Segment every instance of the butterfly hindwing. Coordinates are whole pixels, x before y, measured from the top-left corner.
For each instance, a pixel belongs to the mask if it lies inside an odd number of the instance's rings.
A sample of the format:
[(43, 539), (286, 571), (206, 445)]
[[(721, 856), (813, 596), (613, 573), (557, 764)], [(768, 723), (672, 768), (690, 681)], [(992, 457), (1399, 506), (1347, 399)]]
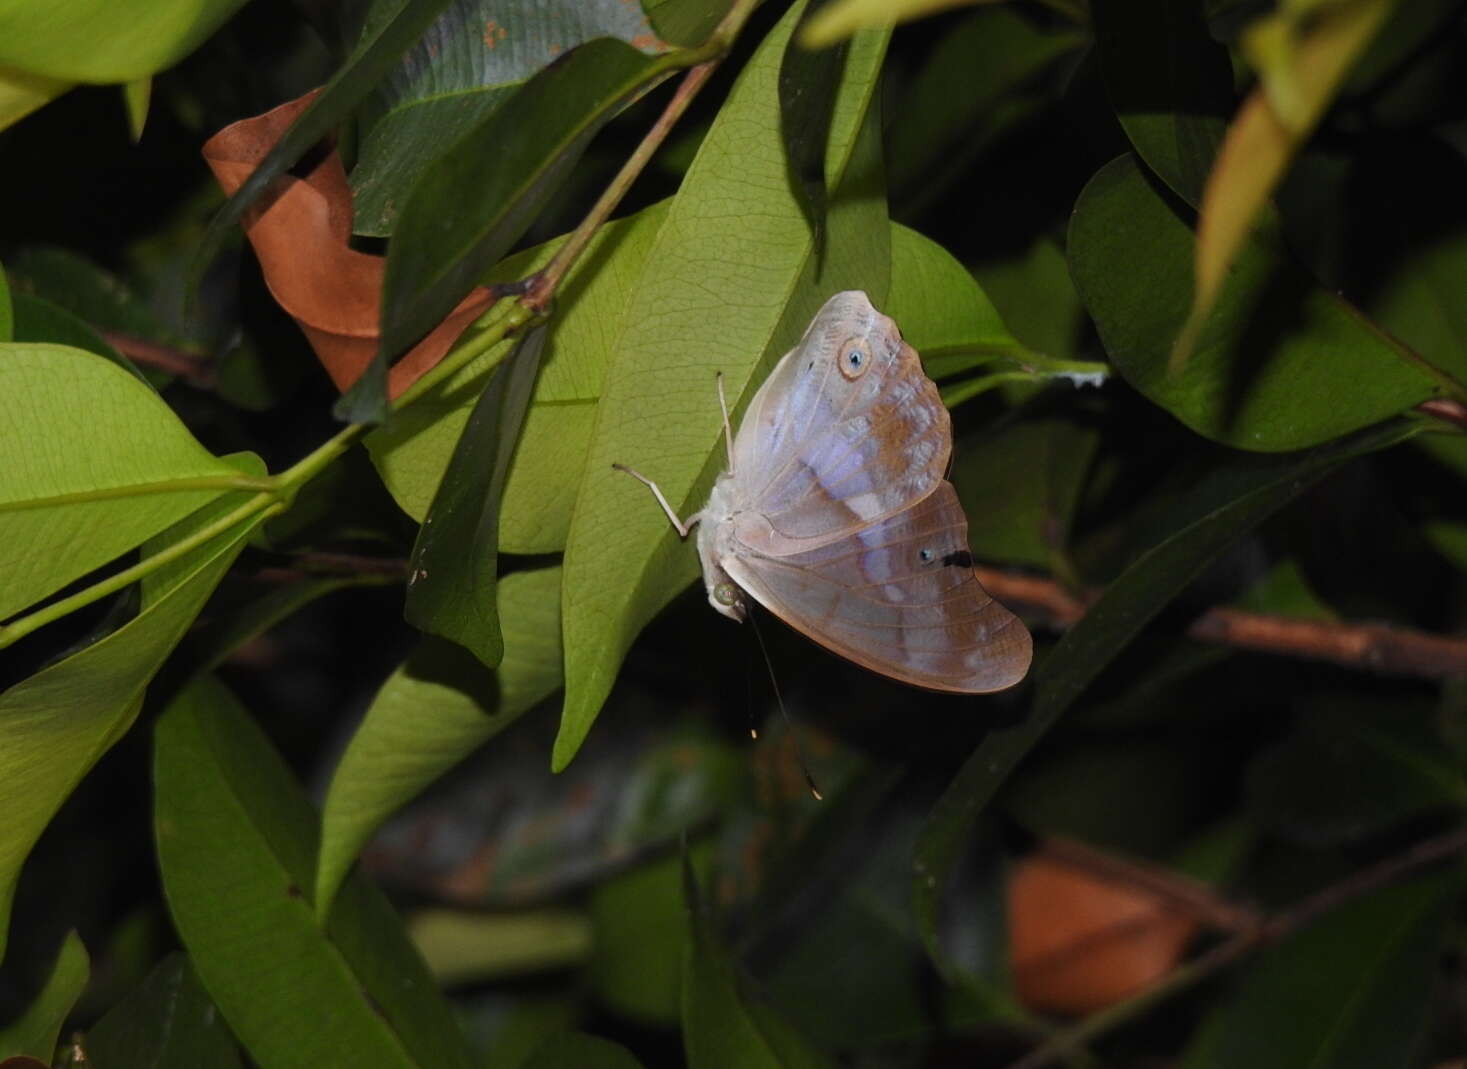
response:
[(733, 470), (743, 506), (765, 517), (775, 532), (787, 539), (824, 539), (890, 516), (932, 492), (943, 476), (950, 452), (950, 421), (936, 388), (923, 371), (917, 352), (903, 342), (893, 321), (877, 312), (861, 292), (838, 293), (822, 308), (799, 345), (782, 359), (750, 404), (735, 441)]
[(780, 556), (741, 551), (721, 562), (735, 582), (773, 613), (829, 649), (865, 667), (915, 685), (938, 690), (974, 693), (1004, 689), (1023, 677), (1031, 660), (1032, 640), (1020, 620), (988, 595), (977, 581), (966, 541), (967, 524), (952, 485), (942, 480), (933, 492), (904, 511), (802, 552)]

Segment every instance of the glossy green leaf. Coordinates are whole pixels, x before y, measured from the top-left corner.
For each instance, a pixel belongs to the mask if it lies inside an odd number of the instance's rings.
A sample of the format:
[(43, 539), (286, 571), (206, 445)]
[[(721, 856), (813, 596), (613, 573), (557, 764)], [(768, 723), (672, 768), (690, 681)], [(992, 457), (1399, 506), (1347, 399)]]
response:
[(497, 670), (491, 673), (457, 647), (434, 641), (425, 642), (384, 684), (346, 750), (332, 778), (323, 809), (321, 854), (313, 885), (324, 913), (359, 850), (384, 819), (476, 748), (554, 692), (561, 684), (559, 593), (562, 572), (558, 567), (511, 573), (499, 582), (499, 604), (504, 624), (505, 650)]
[(318, 921), (310, 898), (317, 852), (317, 823), (313, 808), (279, 756), (228, 690), (205, 675), (179, 694), (157, 722), (154, 751), (155, 819), (159, 862), (171, 917), (205, 987), (254, 1061), (264, 1066), (313, 1064), (467, 1069), (473, 1062), (447, 1007), (385, 898), (361, 877), (346, 880), (324, 924)]
[(351, 421), (380, 420), (385, 412), (385, 364), (438, 324), (520, 237), (573, 169), (593, 136), (654, 76), (654, 61), (618, 39), (600, 38), (576, 48), (564, 60), (539, 72), (514, 91), (514, 95), (426, 168), (405, 203), (389, 249), (384, 282), (380, 345), (371, 368), (337, 404), (337, 414)]
[(1232, 1002), (1212, 1015), (1192, 1041), (1183, 1063), (1184, 1069), (1370, 1069), (1417, 1064), (1415, 1054), (1421, 1049), (1447, 924), (1463, 881), (1455, 870), (1389, 887), (1341, 906), (1268, 951), (1248, 969)]
[(76, 931), (70, 931), (59, 949), (46, 982), (19, 1017), (0, 1024), (0, 1059), (18, 1055), (29, 1055), (50, 1064), (63, 1023), (72, 1010), (87, 983), (90, 973), (89, 956)]
[[(699, 506), (723, 460), (716, 382), (719, 371), (735, 408), (757, 376), (800, 336), (817, 307), (836, 289), (862, 288), (883, 304), (890, 261), (876, 261), (868, 254), (842, 259), (871, 237), (870, 210), (884, 208), (867, 175), (852, 166), (886, 46), (883, 36), (853, 42), (833, 123), (826, 178), (832, 190), (829, 243), (821, 275), (815, 275), (812, 237), (790, 186), (778, 126), (778, 70), (788, 36), (802, 8), (796, 4), (767, 37), (743, 71), (703, 143), (648, 253), (644, 273), (632, 289), (596, 416), (596, 429), (577, 498), (565, 558), (564, 612), (567, 700), (552, 764), (563, 769), (585, 737), (613, 681), (623, 655), (640, 629), (694, 574), (695, 560), (642, 486), (610, 465), (626, 463), (659, 482), (669, 501), (685, 515)], [(847, 215), (841, 204), (849, 180), (854, 211)]]
[(1254, 757), (1246, 773), (1245, 796), (1251, 815), (1264, 827), (1297, 842), (1315, 847), (1357, 840), (1424, 814), (1467, 807), (1467, 779), (1432, 725), (1428, 709), (1403, 708), (1400, 701), (1373, 706), (1365, 700), (1341, 698), (1321, 702), (1288, 737)]
[(89, 1063), (99, 1069), (238, 1069), (241, 1063), (236, 1042), (201, 983), (187, 955), (177, 951), (164, 958), (141, 983), (87, 1031), (85, 1044)]
[(1405, 360), (1400, 349), (1337, 297), (1317, 287), (1289, 262), (1271, 237), (1254, 235), (1240, 255), (1184, 369), (1172, 375), (1167, 368), (1168, 354), (1191, 302), (1191, 230), (1132, 156), (1114, 160), (1094, 176), (1079, 198), (1069, 231), (1070, 262), (1075, 282), (1117, 370), (1135, 388), (1200, 434), (1240, 449), (1279, 451), (1309, 447), (1404, 411), (1436, 393), (1432, 381)]
[[(0, 918), (7, 917), (19, 869), (39, 834), (87, 771), (128, 729), (141, 707), (146, 686), (187, 629), (257, 523), (259, 516), (210, 540), (142, 580), (139, 614), (109, 635), (16, 684), (0, 696), (0, 812), (7, 814), (0, 826)], [(144, 555), (154, 553), (210, 523), (249, 498), (235, 492), (175, 525), (144, 546)], [(263, 470), (257, 458), (241, 458), (241, 466), (253, 474)], [(118, 369), (102, 364), (122, 380), (143, 388)]]
[(816, 1069), (829, 1063), (750, 991), (715, 930), (710, 905), (701, 897), (691, 866), (684, 861), (684, 882), (691, 927), (682, 974), (682, 1030), (688, 1069)]
[(171, 66), (190, 53), (242, 5), (243, 0), (73, 0), (64, 4), (38, 5), (27, 0), (0, 1), (0, 66), (65, 80), (95, 83), (126, 82), (147, 76)]
[(249, 483), (239, 471), (205, 451), (153, 390), (117, 365), (86, 351), (48, 344), (8, 343), (0, 346), (0, 395), (7, 399), (0, 420), (0, 438), (6, 442), (6, 463), (0, 467), (0, 545), (7, 547), (0, 573), (0, 619), (4, 619), (131, 548), (231, 489)]
[(583, 1033), (565, 1033), (550, 1038), (540, 1045), (522, 1064), (522, 1069), (640, 1069), (642, 1063), (623, 1047), (613, 1042)]
[(1226, 48), (1209, 35), (1202, 6), (1193, 0), (1168, 0), (1143, 7), (1118, 0), (1097, 0), (1091, 7), (1102, 73), (1111, 104), (1134, 149), (1177, 195), (1194, 207), (1201, 202), (1202, 190), (1234, 106), (1232, 68)]
[(418, 629), (459, 643), (491, 668), (498, 664), (504, 650), (496, 596), (501, 500), (511, 458), (518, 443), (540, 365), (546, 334), (545, 326), (537, 325), (517, 342), (512, 352), (494, 369), (465, 427), (416, 540), (410, 560), (405, 616)]
[(641, 49), (654, 49), (659, 44), (639, 6), (616, 0), (528, 0), (475, 0), (451, 4), (402, 57), (368, 100), (364, 109), (371, 118), (352, 172), (354, 232), (388, 237), (424, 168), (511, 96), (514, 89), (537, 71), (578, 46), (599, 37), (616, 38)]
[(196, 280), (201, 276), (245, 212), (272, 180), (283, 174), (349, 115), (441, 13), (450, 0), (389, 0), (373, 11), (351, 55), (305, 109), (213, 219), (200, 242), (191, 267)]
[(1170, 506), (1170, 522), (1161, 538), (1140, 552), (1034, 671), (1034, 702), (1023, 723), (991, 732), (965, 763), (936, 804), (919, 841), (915, 862), (914, 898), (924, 940), (938, 966), (946, 965), (935, 943), (944, 884), (978, 816), (1010, 773), (1108, 664), (1172, 599), (1198, 577), (1212, 560), (1240, 536), (1344, 462), (1409, 438), (1418, 427), (1395, 421), (1331, 445), (1293, 455), (1269, 457), (1239, 457), (1221, 465)]

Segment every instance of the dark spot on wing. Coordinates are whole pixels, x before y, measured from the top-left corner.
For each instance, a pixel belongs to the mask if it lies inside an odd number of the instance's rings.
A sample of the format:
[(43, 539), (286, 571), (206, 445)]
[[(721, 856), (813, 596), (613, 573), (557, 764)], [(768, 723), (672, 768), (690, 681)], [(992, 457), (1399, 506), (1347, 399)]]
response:
[(964, 549), (948, 554), (942, 558), (941, 563), (944, 566), (962, 567), (967, 568), (972, 567), (974, 562), (971, 554), (968, 550)]

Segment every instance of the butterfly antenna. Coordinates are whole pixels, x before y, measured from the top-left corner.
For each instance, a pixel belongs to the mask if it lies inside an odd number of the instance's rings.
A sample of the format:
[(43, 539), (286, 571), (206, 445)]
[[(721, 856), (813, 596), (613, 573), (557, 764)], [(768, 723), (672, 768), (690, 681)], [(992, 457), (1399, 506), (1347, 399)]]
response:
[[(783, 699), (769, 653), (757, 621), (757, 614), (752, 607), (748, 615), (768, 669), (777, 704), (794, 744), (796, 755), (809, 790), (817, 801), (823, 801), (823, 796), (816, 783), (806, 761), (797, 731), (789, 715)], [(751, 732), (757, 739), (757, 734)]]

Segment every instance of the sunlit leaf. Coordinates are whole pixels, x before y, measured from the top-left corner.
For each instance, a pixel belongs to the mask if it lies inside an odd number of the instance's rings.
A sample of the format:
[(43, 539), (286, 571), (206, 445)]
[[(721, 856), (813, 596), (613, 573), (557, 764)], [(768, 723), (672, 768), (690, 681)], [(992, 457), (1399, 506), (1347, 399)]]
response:
[(359, 850), (382, 820), (475, 749), (559, 688), (561, 680), (559, 597), (560, 568), (515, 572), (500, 581), (498, 594), (506, 648), (496, 671), (491, 673), (457, 647), (434, 641), (425, 642), (384, 684), (348, 746), (334, 774), (323, 806), (321, 858), (313, 882), (323, 914)]
[(0, 435), (6, 443), (6, 463), (0, 467), (0, 543), (7, 547), (0, 571), (0, 619), (4, 619), (183, 518), (232, 488), (250, 483), (239, 471), (205, 451), (152, 388), (118, 365), (89, 352), (57, 345), (9, 343), (0, 346), (0, 395), (5, 398)]
[(324, 923), (318, 923), (310, 896), (317, 849), (317, 824), (314, 809), (268, 741), (225, 688), (206, 675), (178, 695), (157, 723), (154, 750), (155, 816), (159, 864), (172, 918), (205, 987), (254, 1060), (263, 1065), (310, 1063), (469, 1069), (473, 1062), (448, 1009), (386, 900), (361, 878), (347, 880)]
[[(189, 626), (261, 517), (257, 515), (152, 572), (141, 582), (141, 607), (136, 616), (105, 637), (24, 680), (0, 695), (0, 809), (7, 817), (0, 825), (0, 917), (7, 917), (21, 863), (48, 822), (92, 765), (127, 731), (140, 710), (146, 686)], [(205, 526), (248, 498), (236, 492), (174, 525), (144, 547), (144, 554), (154, 553)], [(257, 458), (241, 457), (240, 466), (253, 474), (262, 470)], [(104, 363), (119, 378), (144, 389), (122, 371)]]

